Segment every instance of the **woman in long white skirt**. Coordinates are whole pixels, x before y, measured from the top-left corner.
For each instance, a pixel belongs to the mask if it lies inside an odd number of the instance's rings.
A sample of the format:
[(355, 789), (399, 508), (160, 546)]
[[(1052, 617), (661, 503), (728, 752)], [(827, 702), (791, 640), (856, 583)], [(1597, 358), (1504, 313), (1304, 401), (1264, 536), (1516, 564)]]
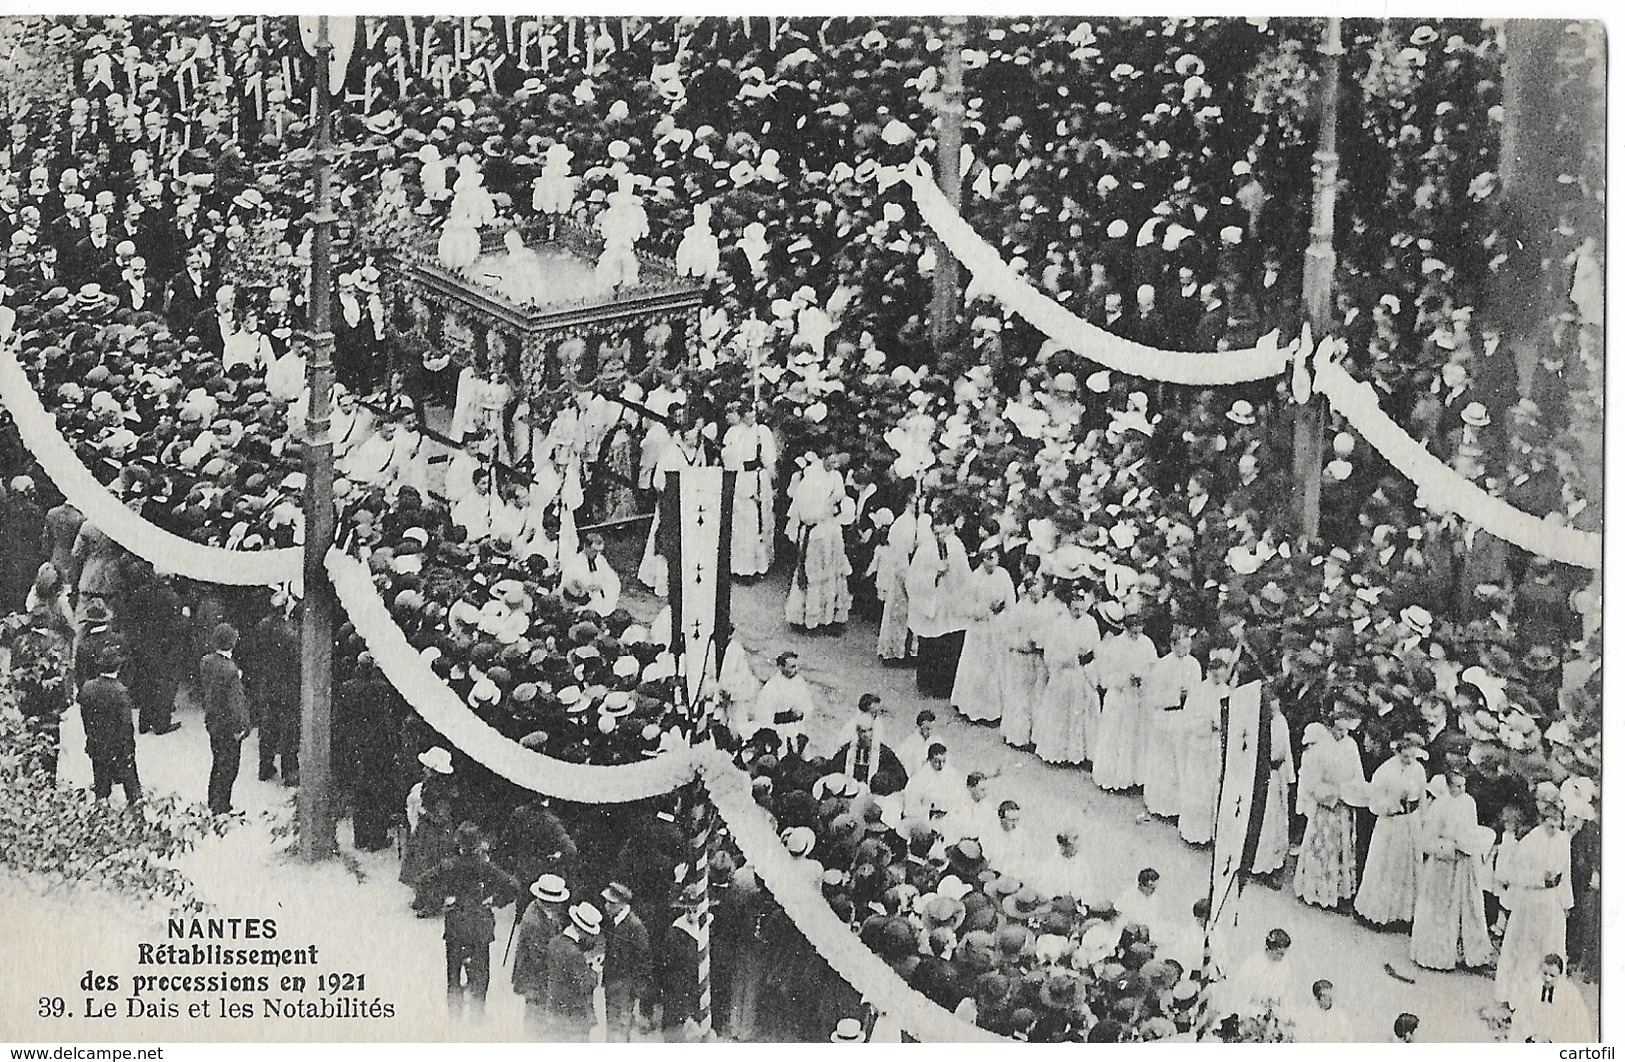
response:
[(1089, 754), (1087, 735), (1089, 717), (1100, 712), (1093, 671), (1096, 651), (1100, 644), (1098, 627), (1089, 612), (1086, 597), (1075, 597), (1070, 603), (1068, 614), (1051, 624), (1043, 637), (1044, 657), (1048, 677), (1043, 695), (1033, 714), (1032, 741), (1036, 754), (1047, 762), (1075, 764), (1085, 761)]
[(1148, 700), (1150, 708), (1143, 753), (1144, 773), (1144, 801), (1148, 812), (1162, 817), (1178, 817), (1182, 805), (1182, 784), (1185, 768), (1186, 747), (1183, 710), (1190, 694), (1203, 681), (1200, 662), (1191, 655), (1192, 635), (1190, 629), (1181, 627), (1174, 630), (1170, 653), (1157, 661), (1149, 683)]
[(1224, 649), (1214, 649), (1210, 655), (1210, 676), (1191, 691), (1182, 715), (1187, 728), (1178, 829), (1181, 837), (1190, 844), (1204, 845), (1213, 841), (1216, 819), (1216, 806), (1222, 769), (1220, 732), (1222, 723), (1220, 699), (1228, 695), (1231, 676), (1231, 653)]
[(1007, 744), (1020, 748), (1031, 744), (1033, 714), (1042, 696), (1047, 676), (1043, 655), (1042, 642), (1047, 625), (1057, 618), (1058, 603), (1045, 595), (1042, 576), (1034, 574), (1024, 581), (1019, 598), (1005, 614), (1005, 654), (999, 666), (1000, 684), (1000, 701), (1003, 707), (1001, 735)]
[(1425, 754), (1420, 735), (1406, 734), (1401, 738), (1394, 754), (1374, 772), (1369, 788), (1370, 810), (1377, 816), (1354, 906), (1358, 915), (1378, 925), (1410, 921), (1415, 911), (1416, 880), (1421, 860), (1417, 834), (1421, 803), (1426, 787), (1426, 771), (1421, 761)]
[(1541, 803), (1542, 823), (1518, 841), (1510, 872), (1509, 914), (1495, 977), (1497, 998), (1504, 1002), (1515, 1002), (1539, 983), (1541, 966), (1546, 954), (1566, 955), (1566, 917), (1573, 904), (1570, 835), (1562, 828), (1563, 812), (1559, 799)]
[(1411, 958), (1418, 966), (1447, 972), (1460, 966), (1479, 967), (1489, 963), (1495, 953), (1488, 934), (1483, 896), (1481, 861), (1493, 838), (1493, 832), (1479, 825), (1476, 801), (1465, 789), (1465, 776), (1455, 770), (1436, 777), (1429, 784), (1430, 801), (1423, 808), (1419, 837), (1422, 859), (1411, 939)]
[(1009, 574), (1000, 564), (992, 547), (985, 545), (979, 553), (978, 564), (969, 577), (965, 591), (967, 623), (965, 640), (949, 704), (973, 721), (998, 723), (1003, 715), (998, 668), (1005, 654), (1003, 614), (1015, 601), (1015, 590)]
[(1106, 690), (1098, 730), (1098, 742), (1092, 742), (1094, 780), (1102, 789), (1121, 790), (1142, 784), (1141, 754), (1146, 726), (1145, 682), (1156, 661), (1156, 647), (1143, 632), (1143, 617), (1136, 611), (1124, 615), (1124, 631), (1102, 650)]

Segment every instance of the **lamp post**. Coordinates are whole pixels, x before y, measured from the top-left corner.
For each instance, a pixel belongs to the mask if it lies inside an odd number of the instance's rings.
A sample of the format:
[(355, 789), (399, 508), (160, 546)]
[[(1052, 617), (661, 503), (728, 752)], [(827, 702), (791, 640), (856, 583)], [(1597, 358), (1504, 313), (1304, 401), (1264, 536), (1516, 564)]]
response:
[[(963, 52), (965, 45), (965, 15), (949, 15), (944, 18), (945, 28), (942, 99), (936, 139), (938, 183), (943, 193), (956, 212), (960, 206), (962, 181), (960, 162), (964, 115)], [(933, 349), (940, 357), (953, 340), (960, 296), (959, 269), (957, 261), (938, 237), (932, 235), (931, 240), (935, 260), (932, 274), (933, 294), (930, 328)]]
[(332, 441), (329, 434), (334, 336), (331, 329), (332, 229), (338, 217), (332, 212), (331, 189), (333, 157), (329, 17), (316, 16), (315, 62), (317, 90), (314, 148), (314, 203), (310, 219), (313, 226), (307, 372), (309, 404), (305, 444), (305, 492), (304, 592), (301, 632), (301, 787), (298, 798), (299, 853), (305, 861), (330, 859), (336, 850), (331, 778), (332, 666), (335, 599), (325, 571), (325, 557), (334, 540)]
[[(1333, 289), (1336, 261), (1333, 239), (1338, 172), (1337, 131), (1342, 49), (1340, 18), (1332, 17), (1326, 21), (1318, 51), (1321, 57), (1318, 142), (1314, 155), (1310, 239), (1304, 257), (1302, 303), (1315, 342), (1329, 334), (1333, 326)], [(1294, 489), (1300, 536), (1312, 540), (1319, 536), (1322, 465), (1326, 411), (1324, 396), (1313, 394), (1307, 402), (1294, 406)]]

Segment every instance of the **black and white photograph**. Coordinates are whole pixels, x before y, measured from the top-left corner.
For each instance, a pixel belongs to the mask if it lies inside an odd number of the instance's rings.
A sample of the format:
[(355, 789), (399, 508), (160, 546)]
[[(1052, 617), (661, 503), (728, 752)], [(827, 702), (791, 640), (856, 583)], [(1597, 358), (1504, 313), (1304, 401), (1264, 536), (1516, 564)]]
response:
[(0, 14), (0, 1038), (14, 1059), (163, 1059), (162, 1045), (308, 1044), (326, 1059), (384, 1044), (1053, 1043), (1548, 1044), (1543, 1059), (1612, 1058), (1625, 910), (1604, 881), (1604, 384), (1608, 26), (1593, 17), (1431, 17), (1328, 6), (1295, 16), (1117, 14), (138, 14)]

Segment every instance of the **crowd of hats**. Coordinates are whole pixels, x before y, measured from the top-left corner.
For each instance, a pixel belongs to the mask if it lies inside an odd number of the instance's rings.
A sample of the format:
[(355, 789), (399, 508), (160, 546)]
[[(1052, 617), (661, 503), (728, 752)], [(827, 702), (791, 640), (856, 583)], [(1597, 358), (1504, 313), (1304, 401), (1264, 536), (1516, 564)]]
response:
[[(673, 740), (668, 734), (684, 722), (678, 703), (675, 663), (669, 650), (623, 608), (603, 616), (586, 607), (586, 596), (539, 556), (519, 561), (500, 538), (468, 542), (463, 528), (450, 523), (443, 504), (406, 487), (391, 501), (379, 491), (364, 492), (344, 508), (344, 516), (356, 529), (356, 547), (396, 623), (434, 671), (482, 718), (519, 744), (571, 762), (609, 765), (637, 761), (654, 755)], [(339, 633), (344, 660), (361, 661), (366, 645), (347, 622)]]
[[(1158, 953), (1147, 928), (1124, 920), (1107, 896), (1049, 896), (989, 863), (976, 839), (947, 840), (926, 826), (898, 822), (877, 800), (830, 761), (756, 749), (749, 761), (759, 803), (773, 815), (786, 850), (821, 874), (823, 894), (833, 910), (917, 992), (947, 1010), (973, 1015), (977, 1025), (1001, 1035), (1042, 1042), (1153, 1040), (1191, 1029), (1199, 991), (1195, 972)], [(807, 960), (792, 948), (780, 960), (792, 967)]]
[(19, 357), (60, 430), (97, 478), (158, 526), (199, 543), (247, 549), (293, 545), (301, 533), (302, 441), (289, 427), (286, 404), (266, 392), (263, 374), (224, 373), (220, 357), (205, 350), (196, 335), (177, 339), (159, 314), (121, 309), (109, 295), (69, 295), (61, 288), (36, 294), (19, 315)]
[[(647, 194), (654, 243), (668, 250), (701, 203), (724, 239), (739, 229), (739, 253), (725, 255), (701, 338), (715, 364), (692, 371), (691, 406), (704, 416), (743, 394), (755, 362), (788, 453), (880, 436), (890, 443), (845, 462), (855, 495), (871, 490), (851, 541), (859, 573), (913, 481), (974, 545), (1032, 554), (1059, 585), (1094, 582), (1109, 625), (1117, 605), (1158, 607), (1210, 634), (1254, 600), (1296, 621), (1280, 638), (1281, 687), (1297, 730), (1326, 710), (1328, 689), (1370, 689), (1373, 743), (1414, 727), (1415, 695), (1451, 695), (1451, 729), (1569, 771), (1594, 771), (1597, 720), (1585, 633), (1563, 607), (1518, 607), (1534, 577), (1521, 555), (1480, 566), (1463, 527), (1423, 517), (1408, 489), (1347, 432), (1334, 435), (1325, 481), (1325, 536), (1338, 555), (1284, 551), (1277, 532), (1292, 450), (1282, 384), (1167, 395), (1097, 370), (971, 294), (971, 329), (956, 359), (926, 368), (920, 237), (887, 170), (923, 151), (939, 29), (898, 23), (793, 23), (768, 43), (722, 22), (694, 26), (690, 46), (731, 63), (727, 92), (646, 42), (660, 78), (640, 81), (635, 48), (595, 64), (555, 63), (510, 97), (474, 90), (450, 100), (418, 81), (388, 114), (348, 121), (343, 134), (385, 149), (343, 163), (351, 206), (393, 201), (429, 225), (442, 205), (422, 199), (420, 146), (484, 158), (494, 188), (519, 191), (537, 159), (561, 140), (584, 165), (578, 210), (586, 214), (618, 178), (631, 173)], [(1295, 68), (1282, 45), (1319, 32), (1311, 23), (1129, 21), (1097, 25), (1047, 21), (980, 27), (970, 49), (967, 216), (1045, 291), (1078, 299), (1086, 316), (1150, 344), (1244, 346), (1266, 325), (1295, 326), (1293, 248), (1276, 242), (1306, 231), (1294, 188), (1308, 171), (1284, 86)], [(1401, 235), (1389, 223), (1355, 226), (1338, 291), (1355, 361), (1388, 391), (1403, 420), (1472, 479), (1533, 511), (1581, 508), (1560, 435), (1569, 407), (1552, 383), (1573, 365), (1584, 329), (1560, 328), (1527, 399), (1489, 372), (1498, 335), (1471, 310), (1493, 286), (1493, 269), (1472, 256), (1500, 246), (1482, 181), (1465, 188), (1490, 138), (1493, 102), (1469, 89), (1500, 59), (1494, 37), (1476, 25), (1370, 30), (1373, 66), (1346, 152), (1385, 148), (1399, 189), (1430, 183), (1449, 212), (1413, 195)], [(44, 389), (67, 432), (136, 496), (155, 493), (181, 533), (240, 546), (293, 541), (296, 439), (278, 439), (276, 409), (255, 379), (228, 379), (192, 338), (166, 337), (160, 322), (104, 308), (109, 298), (55, 289), (19, 316)], [(284, 215), (302, 209), (300, 185), (216, 165), (212, 180), (182, 183), (219, 222), (249, 193)], [(1217, 338), (1175, 324), (1192, 280), (1225, 319)], [(1130, 283), (1160, 292), (1158, 316), (1115, 305)], [(1343, 207), (1362, 218), (1392, 206), (1359, 181)], [(1258, 116), (1231, 87), (1248, 80), (1282, 112)], [(1431, 615), (1420, 654), (1401, 613), (1414, 605)], [(1435, 239), (1453, 222), (1486, 228), (1484, 241)], [(1058, 189), (1086, 168), (1095, 190), (1080, 201)], [(1409, 94), (1392, 116), (1385, 94), (1404, 70)], [(1572, 598), (1584, 576), (1566, 569), (1547, 581)], [(1426, 129), (1438, 152), (1399, 151)], [(1578, 210), (1567, 222), (1577, 244), (1593, 219)], [(76, 23), (87, 57), (96, 26)], [(747, 216), (776, 222), (746, 233)], [(270, 142), (235, 145), (253, 156)]]

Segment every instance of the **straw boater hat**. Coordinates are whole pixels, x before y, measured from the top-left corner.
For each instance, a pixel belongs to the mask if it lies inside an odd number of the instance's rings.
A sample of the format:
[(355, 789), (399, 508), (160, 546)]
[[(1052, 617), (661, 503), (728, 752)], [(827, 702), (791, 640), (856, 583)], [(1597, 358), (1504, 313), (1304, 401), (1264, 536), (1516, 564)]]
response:
[(530, 892), (536, 899), (553, 903), (559, 903), (568, 902), (570, 895), (566, 883), (562, 877), (554, 874), (543, 874), (530, 887)]
[(569, 909), (570, 920), (577, 929), (589, 935), (596, 936), (601, 932), (602, 924), (602, 914), (596, 907), (588, 903), (578, 903)]
[(856, 1018), (849, 1017), (840, 1019), (830, 1037), (830, 1041), (834, 1043), (859, 1043), (864, 1042), (865, 1038), (862, 1022)]

